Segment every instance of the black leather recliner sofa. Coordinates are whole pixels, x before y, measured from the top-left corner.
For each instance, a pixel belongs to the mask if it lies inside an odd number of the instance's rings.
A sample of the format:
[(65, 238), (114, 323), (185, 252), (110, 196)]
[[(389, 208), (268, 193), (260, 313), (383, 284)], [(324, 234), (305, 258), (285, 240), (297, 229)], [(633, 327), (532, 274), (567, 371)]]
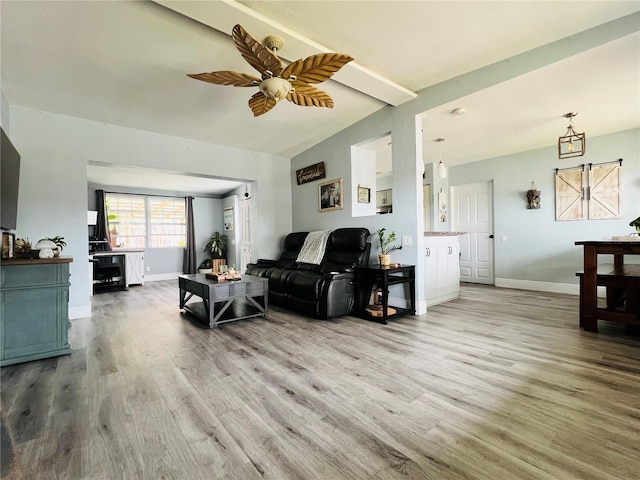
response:
[(259, 259), (256, 263), (247, 264), (246, 274), (269, 278), (269, 302), (308, 316), (325, 319), (351, 314), (355, 305), (354, 267), (359, 264), (367, 265), (371, 246), (367, 240), (370, 234), (367, 228), (340, 228), (332, 231), (328, 238), (324, 255), (320, 265), (296, 262), (296, 259), (309, 232), (291, 232), (285, 239), (283, 252), (278, 260)]

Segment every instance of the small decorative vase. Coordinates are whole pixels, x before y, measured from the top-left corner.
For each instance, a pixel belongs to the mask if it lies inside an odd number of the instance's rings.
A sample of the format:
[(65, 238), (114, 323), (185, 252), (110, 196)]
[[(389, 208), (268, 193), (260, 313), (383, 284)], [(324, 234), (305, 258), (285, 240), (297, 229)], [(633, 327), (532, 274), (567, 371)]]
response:
[(386, 266), (390, 265), (391, 261), (391, 255), (389, 254), (382, 254), (384, 255), (379, 255), (380, 265), (382, 266)]

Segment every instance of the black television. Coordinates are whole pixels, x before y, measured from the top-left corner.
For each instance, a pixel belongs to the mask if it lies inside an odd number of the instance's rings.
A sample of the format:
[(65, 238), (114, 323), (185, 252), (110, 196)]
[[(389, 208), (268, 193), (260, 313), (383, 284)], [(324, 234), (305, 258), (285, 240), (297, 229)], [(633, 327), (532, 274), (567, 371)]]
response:
[(1, 141), (0, 148), (0, 228), (7, 230), (12, 230), (16, 229), (20, 170), (20, 156), (15, 148), (2, 128), (0, 128)]

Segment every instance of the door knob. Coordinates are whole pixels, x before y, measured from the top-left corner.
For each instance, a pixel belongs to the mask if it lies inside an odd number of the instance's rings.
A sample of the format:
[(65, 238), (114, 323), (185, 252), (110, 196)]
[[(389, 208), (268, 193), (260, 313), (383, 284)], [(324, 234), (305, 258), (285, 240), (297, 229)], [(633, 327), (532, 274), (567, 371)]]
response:
[(494, 237), (494, 235), (492, 234), (488, 236), (490, 237), (489, 238), (493, 239)]

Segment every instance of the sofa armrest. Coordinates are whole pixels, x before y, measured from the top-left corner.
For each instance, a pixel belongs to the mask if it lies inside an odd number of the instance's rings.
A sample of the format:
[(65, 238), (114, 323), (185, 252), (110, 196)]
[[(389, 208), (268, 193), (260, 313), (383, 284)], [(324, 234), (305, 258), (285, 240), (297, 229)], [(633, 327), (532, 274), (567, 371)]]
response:
[(260, 267), (275, 267), (277, 262), (276, 260), (268, 259), (258, 259), (253, 265)]
[(338, 271), (331, 271), (324, 274), (323, 277), (328, 278), (353, 278), (354, 276), (354, 269), (350, 268), (346, 268)]

